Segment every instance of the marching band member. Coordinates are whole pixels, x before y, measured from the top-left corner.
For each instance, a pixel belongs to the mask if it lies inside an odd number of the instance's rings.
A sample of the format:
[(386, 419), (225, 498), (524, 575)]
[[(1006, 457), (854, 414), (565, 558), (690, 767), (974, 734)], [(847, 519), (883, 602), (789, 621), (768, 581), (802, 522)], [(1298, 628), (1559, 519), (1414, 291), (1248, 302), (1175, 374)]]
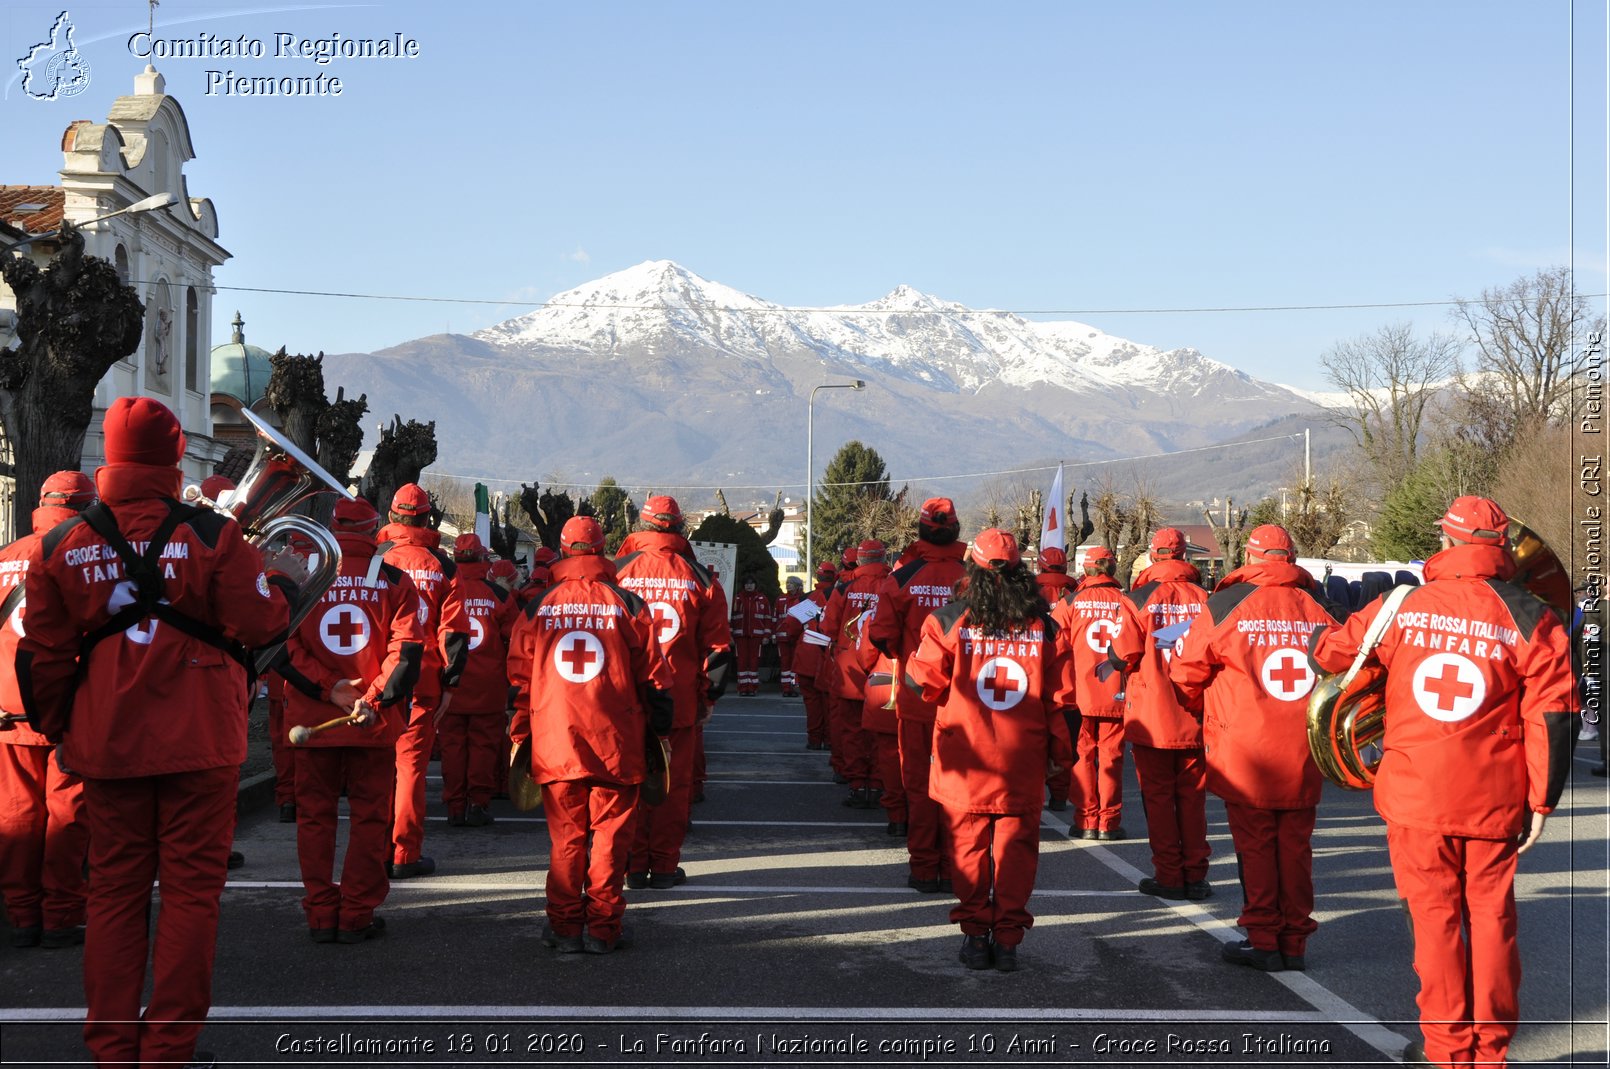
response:
[(799, 697), (800, 693), (793, 663), (801, 629), (789, 627), (788, 611), (805, 599), (803, 580), (798, 576), (788, 576), (785, 582), (785, 591), (776, 601), (774, 617), (777, 623), (772, 637), (778, 652), (780, 689), (783, 697)]
[(818, 629), (821, 613), (836, 581), (838, 571), (831, 561), (822, 561), (816, 568), (814, 590), (804, 598), (816, 606), (817, 616), (808, 624), (789, 614), (783, 615), (779, 630), (781, 636), (792, 636), (790, 644), (794, 649), (791, 662), (798, 692), (802, 696), (806, 714), (806, 749), (825, 750), (829, 748), (829, 697), (817, 684), (825, 646), (825, 638)]
[(743, 578), (740, 591), (732, 600), (730, 627), (737, 663), (738, 681), (738, 694), (742, 696), (759, 694), (759, 662), (761, 647), (772, 635), (775, 625), (772, 601), (758, 590), (754, 577)]
[[(1055, 604), (1052, 615), (1067, 633), (1078, 675), (1078, 706), (1081, 716), (1078, 756), (1072, 767), (1070, 800), (1077, 800), (1073, 836), (1107, 841), (1124, 839), (1126, 831), (1121, 827), (1123, 770), (1123, 708), (1120, 696), (1121, 676), (1097, 671), (1107, 660), (1107, 650), (1122, 620), (1122, 590), (1113, 576), (1117, 560), (1107, 547), (1095, 546), (1085, 553), (1082, 566), (1084, 576), (1072, 594)], [(1052, 782), (1053, 799), (1058, 787)]]
[(846, 583), (842, 579), (829, 600), (822, 617), (822, 630), (833, 642), (831, 654), (835, 666), (834, 713), (840, 724), (839, 743), (842, 747), (842, 771), (852, 789), (843, 804), (852, 808), (871, 809), (880, 806), (880, 787), (891, 796), (886, 808), (891, 814), (904, 811), (904, 799), (898, 783), (880, 783), (873, 761), (873, 738), (862, 722), (866, 675), (856, 649), (862, 621), (876, 603), (878, 589), (890, 570), (885, 562), (886, 546), (876, 539), (866, 539), (858, 545), (853, 577)]
[(499, 762), (500, 742), (507, 737), (506, 710), (508, 706), (507, 643), (519, 610), (517, 600), (489, 579), (488, 551), (475, 533), (463, 533), (454, 541), (453, 556), (457, 571), (453, 594), (469, 629), (465, 667), (448, 712), (438, 726), (443, 784), (442, 799), (448, 810), (448, 826), (486, 826), (495, 820), (487, 809), (508, 765)]

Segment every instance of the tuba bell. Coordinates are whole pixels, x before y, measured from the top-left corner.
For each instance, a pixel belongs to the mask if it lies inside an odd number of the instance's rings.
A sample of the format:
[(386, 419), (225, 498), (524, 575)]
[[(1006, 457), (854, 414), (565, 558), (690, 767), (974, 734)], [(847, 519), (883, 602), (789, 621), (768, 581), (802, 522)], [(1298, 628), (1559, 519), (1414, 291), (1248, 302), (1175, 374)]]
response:
[[(304, 516), (290, 514), (293, 509), (308, 499), (322, 493), (334, 493), (350, 501), (354, 496), (316, 462), (280, 432), (248, 410), (241, 411), (257, 435), (256, 454), (234, 490), (215, 503), (192, 488), (185, 492), (186, 501), (209, 507), (236, 520), (249, 541), (266, 553), (288, 548), (308, 561), (308, 579), (300, 585), (298, 598), (293, 605), (287, 635), (293, 632), (338, 577), (342, 556), (338, 541), (328, 529)], [(277, 657), (284, 642), (253, 651), (257, 673), (263, 673)], [(314, 547), (311, 553), (296, 545), (298, 539)]]

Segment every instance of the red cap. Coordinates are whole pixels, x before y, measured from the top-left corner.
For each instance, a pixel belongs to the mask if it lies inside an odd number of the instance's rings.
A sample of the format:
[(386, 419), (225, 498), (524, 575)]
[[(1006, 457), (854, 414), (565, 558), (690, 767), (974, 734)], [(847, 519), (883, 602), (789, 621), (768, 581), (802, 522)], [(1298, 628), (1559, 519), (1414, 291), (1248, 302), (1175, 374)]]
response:
[(1153, 560), (1172, 559), (1179, 559), (1185, 553), (1185, 538), (1179, 530), (1172, 528), (1161, 528), (1153, 535), (1148, 553)]
[(921, 525), (940, 528), (959, 527), (959, 520), (954, 502), (950, 498), (934, 497), (923, 502), (919, 515), (919, 521)]
[(1110, 550), (1103, 546), (1094, 546), (1084, 552), (1080, 566), (1088, 571), (1092, 569), (1105, 573), (1109, 573), (1109, 565), (1116, 568), (1116, 558)]
[(330, 528), (334, 531), (373, 535), (377, 532), (380, 524), (380, 518), (376, 510), (366, 499), (359, 497), (351, 500), (341, 499), (335, 504)]
[(107, 464), (133, 463), (161, 466), (177, 466), (184, 453), (186, 439), (178, 420), (168, 408), (159, 402), (146, 397), (119, 397), (109, 409), (102, 423)]
[(554, 550), (544, 545), (537, 548), (532, 555), (532, 567), (546, 567), (550, 566), (559, 559), (559, 554)]
[(1289, 561), (1294, 560), (1296, 554), (1294, 545), (1286, 530), (1278, 525), (1267, 524), (1254, 529), (1247, 540), (1246, 552), (1248, 559), (1283, 559)]
[(860, 543), (857, 553), (857, 563), (880, 563), (884, 561), (886, 553), (886, 547), (884, 543), (875, 539), (867, 539)]
[(859, 558), (859, 547), (855, 545), (844, 547), (841, 556), (840, 570), (853, 569), (858, 564)]
[(1441, 531), (1449, 537), (1460, 542), (1499, 546), (1506, 545), (1509, 519), (1501, 507), (1489, 499), (1477, 496), (1462, 496), (1452, 502), (1439, 524)]
[(1018, 565), (1021, 561), (1021, 554), (1015, 538), (1011, 533), (998, 528), (989, 528), (979, 533), (969, 547), (968, 554), (973, 563), (982, 568), (998, 570)]
[(1040, 551), (1039, 563), (1042, 571), (1065, 573), (1067, 569), (1067, 560), (1065, 551), (1054, 547), (1046, 547)]
[(672, 530), (682, 527), (684, 520), (678, 502), (672, 497), (665, 495), (656, 495), (648, 498), (646, 503), (640, 512), (640, 520), (649, 527), (664, 530)]
[(418, 484), (409, 483), (397, 488), (390, 505), (390, 512), (400, 516), (414, 517), (428, 515), (432, 509), (428, 494)]
[(485, 560), (488, 554), (486, 548), (476, 533), (466, 532), (457, 536), (453, 545), (453, 557), (456, 562), (477, 562)]
[(47, 478), (41, 488), (38, 505), (42, 507), (62, 507), (80, 511), (95, 501), (97, 497), (96, 485), (89, 476), (79, 471), (71, 470), (56, 472)]
[(512, 581), (518, 577), (518, 572), (514, 562), (505, 559), (501, 559), (491, 563), (486, 574), (490, 580)]
[(605, 541), (603, 529), (595, 518), (588, 516), (576, 516), (566, 522), (561, 531), (560, 541), (563, 555), (567, 557), (603, 554)]

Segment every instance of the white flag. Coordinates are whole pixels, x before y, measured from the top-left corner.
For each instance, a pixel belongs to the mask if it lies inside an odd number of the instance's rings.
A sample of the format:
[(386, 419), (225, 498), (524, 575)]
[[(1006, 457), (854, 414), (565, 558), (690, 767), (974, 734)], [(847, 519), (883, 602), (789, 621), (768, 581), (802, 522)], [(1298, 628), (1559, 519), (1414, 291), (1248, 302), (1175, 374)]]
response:
[(1066, 519), (1064, 515), (1063, 466), (1059, 464), (1051, 489), (1043, 509), (1044, 519), (1040, 536), (1039, 549), (1042, 554), (1048, 547), (1066, 551), (1065, 533)]

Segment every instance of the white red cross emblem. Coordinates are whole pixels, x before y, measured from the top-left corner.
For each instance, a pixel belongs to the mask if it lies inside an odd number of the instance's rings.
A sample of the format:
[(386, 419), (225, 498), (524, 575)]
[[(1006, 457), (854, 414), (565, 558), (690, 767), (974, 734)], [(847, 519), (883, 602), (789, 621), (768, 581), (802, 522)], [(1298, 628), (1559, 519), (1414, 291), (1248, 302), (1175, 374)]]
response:
[[(116, 585), (109, 596), (108, 611), (114, 615), (137, 601), (136, 586), (132, 580), (123, 580)], [(150, 645), (154, 640), (157, 627), (157, 620), (148, 617), (125, 630), (124, 635), (130, 641), (140, 645)], [(168, 603), (166, 598), (162, 598), (161, 603)]]
[(1416, 702), (1426, 715), (1443, 722), (1458, 722), (1470, 717), (1481, 707), (1486, 697), (1487, 683), (1479, 668), (1469, 659), (1458, 654), (1438, 653), (1428, 657), (1416, 667), (1413, 679), (1413, 690)]
[(554, 647), (553, 663), (560, 676), (570, 682), (580, 684), (589, 682), (600, 674), (604, 666), (605, 652), (602, 644), (596, 636), (587, 631), (572, 631), (566, 633)]
[(10, 626), (19, 637), (25, 637), (26, 633), (23, 620), (23, 616), (26, 605), (26, 598), (21, 598), (17, 603), (11, 615)]
[(1092, 621), (1086, 628), (1084, 637), (1089, 648), (1098, 654), (1105, 655), (1119, 627), (1119, 623), (1115, 620), (1107, 618), (1099, 618)]
[(349, 656), (365, 648), (370, 639), (370, 627), (366, 614), (350, 604), (336, 604), (325, 610), (318, 624), (318, 631), (321, 641), (331, 652), (341, 656)]
[(648, 607), (658, 626), (658, 638), (661, 646), (669, 646), (682, 630), (680, 616), (674, 606), (664, 601), (649, 602)]
[(1292, 702), (1306, 699), (1314, 684), (1316, 678), (1302, 652), (1291, 647), (1277, 650), (1265, 659), (1260, 669), (1260, 678), (1265, 691), (1271, 696), (1281, 701)]
[(486, 628), (480, 617), (470, 615), (469, 619), (470, 629), (470, 639), (468, 645), (469, 650), (477, 650), (485, 639)]
[(976, 691), (981, 702), (991, 710), (1002, 711), (1013, 708), (1023, 700), (1028, 690), (1028, 677), (1023, 667), (1014, 660), (1003, 658), (990, 658), (981, 666), (975, 681)]

